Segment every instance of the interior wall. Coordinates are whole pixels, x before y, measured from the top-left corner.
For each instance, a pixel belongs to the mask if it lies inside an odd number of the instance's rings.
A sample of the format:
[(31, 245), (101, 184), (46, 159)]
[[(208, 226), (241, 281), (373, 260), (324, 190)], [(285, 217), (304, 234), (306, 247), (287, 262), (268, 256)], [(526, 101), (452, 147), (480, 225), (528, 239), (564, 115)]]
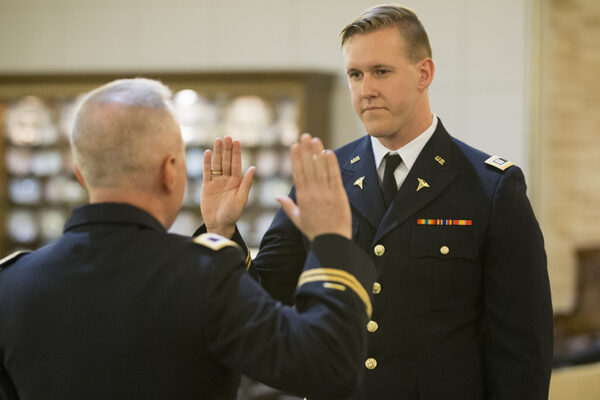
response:
[[(452, 134), (487, 152), (508, 158), (523, 168), (535, 191), (531, 192), (546, 238), (555, 307), (560, 311), (572, 307), (574, 299), (576, 248), (600, 242), (597, 224), (589, 223), (600, 218), (598, 191), (588, 190), (598, 186), (598, 179), (586, 172), (598, 170), (598, 81), (600, 37), (599, 1), (592, 0), (407, 0), (403, 3), (416, 11), (429, 31), (436, 67), (435, 79), (430, 91), (433, 109)], [(363, 130), (350, 105), (338, 35), (341, 28), (365, 9), (381, 2), (362, 0), (221, 0), (103, 0), (0, 0), (0, 73), (103, 72), (193, 71), (210, 70), (320, 70), (334, 72), (338, 77), (333, 89), (330, 144), (334, 147), (359, 137)], [(530, 131), (537, 134), (530, 148)], [(530, 110), (530, 100), (535, 103), (534, 112)]]
[[(334, 88), (331, 145), (338, 146), (363, 134), (362, 127), (351, 109), (343, 68), (338, 35), (341, 28), (365, 9), (381, 2), (360, 0), (256, 0), (248, 1), (174, 0), (167, 2), (160, 0), (1, 0), (0, 8), (0, 73), (49, 72), (74, 72), (163, 71), (219, 69), (235, 70), (304, 69), (333, 71), (339, 76)], [(436, 66), (436, 75), (431, 91), (432, 106), (451, 133), (490, 153), (508, 158), (528, 170), (527, 93), (527, 9), (525, 0), (408, 0), (403, 3), (414, 9), (420, 16), (430, 34)]]

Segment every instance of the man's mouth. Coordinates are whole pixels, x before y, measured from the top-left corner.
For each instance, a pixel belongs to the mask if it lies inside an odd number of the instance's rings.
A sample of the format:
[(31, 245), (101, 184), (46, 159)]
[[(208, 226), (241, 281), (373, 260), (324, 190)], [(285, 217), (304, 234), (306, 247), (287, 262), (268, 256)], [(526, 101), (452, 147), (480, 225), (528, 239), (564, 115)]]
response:
[(382, 110), (385, 108), (383, 107), (373, 106), (369, 106), (364, 108), (363, 107), (362, 113), (378, 111), (378, 110)]

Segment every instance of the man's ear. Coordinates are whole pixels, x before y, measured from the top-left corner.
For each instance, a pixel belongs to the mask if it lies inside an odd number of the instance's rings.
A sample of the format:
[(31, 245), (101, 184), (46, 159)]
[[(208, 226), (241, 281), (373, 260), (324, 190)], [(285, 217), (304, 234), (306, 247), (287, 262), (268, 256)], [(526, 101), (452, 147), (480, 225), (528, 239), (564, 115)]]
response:
[(419, 76), (419, 88), (423, 90), (428, 88), (431, 84), (433, 80), (435, 70), (435, 66), (432, 59), (427, 57), (422, 60), (417, 65)]
[(176, 158), (170, 154), (166, 156), (161, 164), (161, 187), (165, 189), (169, 194), (174, 190), (177, 180)]
[(74, 171), (77, 179), (80, 184), (83, 188), (87, 190), (87, 186), (84, 179), (82, 174), (77, 164), (73, 164)]

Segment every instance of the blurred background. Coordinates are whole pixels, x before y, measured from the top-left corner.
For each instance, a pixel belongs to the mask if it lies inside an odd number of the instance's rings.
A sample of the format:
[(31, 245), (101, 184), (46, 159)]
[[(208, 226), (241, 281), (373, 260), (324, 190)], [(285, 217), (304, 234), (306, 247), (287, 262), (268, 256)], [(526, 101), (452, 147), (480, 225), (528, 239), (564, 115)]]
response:
[[(0, 0), (0, 164), (0, 250), (3, 255), (20, 248), (35, 248), (58, 238), (72, 207), (86, 201), (84, 193), (73, 178), (67, 140), (80, 94), (115, 78), (143, 76), (161, 79), (175, 91), (175, 104), (187, 145), (189, 181), (184, 206), (172, 231), (190, 235), (202, 221), (199, 210), (203, 150), (218, 136), (229, 134), (243, 142), (245, 166), (257, 165), (257, 178), (240, 229), (251, 245), (256, 246), (277, 208), (274, 197), (288, 192), (291, 180), (287, 148), (304, 130), (321, 137), (329, 148), (336, 147), (365, 134), (351, 108), (338, 37), (339, 31), (362, 11), (379, 2), (359, 0), (239, 0), (172, 0), (168, 2), (156, 0)], [(592, 0), (408, 0), (403, 3), (417, 12), (429, 33), (437, 72), (430, 92), (433, 109), (451, 134), (489, 153), (507, 158), (522, 168), (527, 176), (529, 195), (545, 235), (555, 312), (556, 366), (551, 385), (551, 399), (600, 399), (600, 1)], [(290, 398), (245, 380), (239, 398)]]

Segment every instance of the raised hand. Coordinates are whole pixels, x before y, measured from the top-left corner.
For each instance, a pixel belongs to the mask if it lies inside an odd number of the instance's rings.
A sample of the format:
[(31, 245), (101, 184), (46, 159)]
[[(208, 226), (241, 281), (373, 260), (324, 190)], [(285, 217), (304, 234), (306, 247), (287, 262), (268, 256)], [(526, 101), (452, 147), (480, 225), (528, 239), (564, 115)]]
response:
[(295, 143), (291, 148), (291, 155), (294, 181), (296, 188), (296, 204), (288, 197), (281, 197), (277, 199), (288, 216), (300, 231), (311, 240), (320, 234), (331, 233), (339, 234), (351, 240), (351, 211), (347, 196), (343, 186), (340, 170), (336, 156), (331, 150), (323, 151), (323, 145), (320, 139), (312, 137), (308, 134), (303, 134), (299, 144)]
[(250, 167), (242, 177), (241, 144), (227, 135), (224, 139), (217, 138), (214, 143), (214, 153), (207, 149), (204, 154), (204, 171), (201, 195), (201, 212), (208, 232), (218, 234), (228, 238), (232, 237), (235, 231), (235, 225), (239, 219), (247, 202), (255, 167)]

